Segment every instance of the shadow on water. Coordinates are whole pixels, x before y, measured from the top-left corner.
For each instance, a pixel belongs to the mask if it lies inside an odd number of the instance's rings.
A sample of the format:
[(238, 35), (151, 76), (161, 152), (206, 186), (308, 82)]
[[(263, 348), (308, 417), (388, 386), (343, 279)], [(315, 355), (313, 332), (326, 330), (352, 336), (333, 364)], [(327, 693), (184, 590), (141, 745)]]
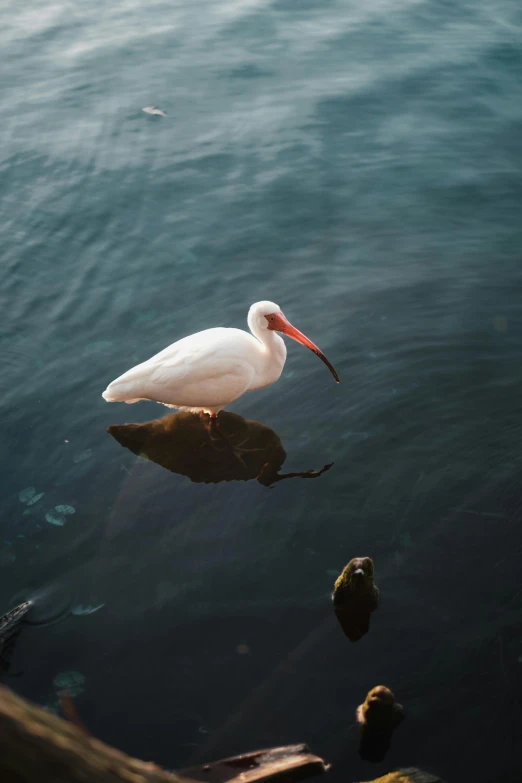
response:
[(325, 465), (319, 470), (312, 469), (300, 472), (283, 473), (279, 472), (287, 456), (279, 437), (272, 429), (256, 421), (246, 420), (238, 414), (221, 411), (217, 423), (202, 419), (192, 413), (181, 412), (141, 424), (111, 425), (106, 429), (120, 444), (135, 454), (158, 464), (170, 471), (187, 477), (195, 483), (216, 483), (226, 481), (246, 481), (255, 479), (267, 488), (285, 478), (316, 478), (329, 469), (333, 463)]

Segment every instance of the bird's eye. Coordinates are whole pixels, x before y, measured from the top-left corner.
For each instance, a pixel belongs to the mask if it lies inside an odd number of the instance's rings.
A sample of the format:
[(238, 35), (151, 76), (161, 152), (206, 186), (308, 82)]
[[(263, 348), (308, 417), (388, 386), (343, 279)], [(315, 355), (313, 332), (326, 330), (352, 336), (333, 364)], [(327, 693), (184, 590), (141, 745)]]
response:
[(270, 319), (271, 321), (275, 321), (275, 317), (273, 316), (271, 316)]

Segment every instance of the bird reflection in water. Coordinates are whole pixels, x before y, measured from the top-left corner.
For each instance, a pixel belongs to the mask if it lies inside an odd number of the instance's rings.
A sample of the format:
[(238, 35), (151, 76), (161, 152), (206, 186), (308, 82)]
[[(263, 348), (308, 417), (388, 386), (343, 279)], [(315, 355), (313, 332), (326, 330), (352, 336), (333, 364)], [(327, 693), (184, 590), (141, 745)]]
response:
[(278, 436), (272, 429), (253, 420), (246, 420), (238, 414), (222, 411), (217, 423), (189, 412), (181, 412), (141, 424), (111, 425), (106, 429), (120, 444), (136, 454), (160, 465), (170, 471), (185, 476), (198, 483), (213, 483), (236, 480), (243, 481), (254, 479), (268, 487), (283, 479), (296, 477), (307, 478), (316, 478), (330, 468), (333, 463), (327, 464), (319, 470), (309, 470), (301, 472), (279, 473), (286, 458), (286, 453)]

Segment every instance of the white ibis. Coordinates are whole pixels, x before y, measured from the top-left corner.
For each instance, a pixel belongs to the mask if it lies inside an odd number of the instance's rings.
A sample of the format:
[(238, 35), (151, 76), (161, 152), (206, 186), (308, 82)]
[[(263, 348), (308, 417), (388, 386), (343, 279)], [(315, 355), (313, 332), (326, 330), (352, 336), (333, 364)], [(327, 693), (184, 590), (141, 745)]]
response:
[(140, 400), (156, 401), (172, 408), (210, 414), (213, 419), (220, 410), (246, 392), (270, 385), (280, 377), (286, 358), (286, 345), (277, 332), (285, 334), (313, 351), (329, 368), (337, 383), (339, 379), (335, 370), (319, 348), (303, 334), (291, 325), (277, 305), (268, 300), (252, 304), (248, 314), (248, 325), (252, 334), (233, 328), (211, 328), (181, 339), (146, 361), (132, 368), (111, 383), (102, 395), (106, 401), (134, 403)]

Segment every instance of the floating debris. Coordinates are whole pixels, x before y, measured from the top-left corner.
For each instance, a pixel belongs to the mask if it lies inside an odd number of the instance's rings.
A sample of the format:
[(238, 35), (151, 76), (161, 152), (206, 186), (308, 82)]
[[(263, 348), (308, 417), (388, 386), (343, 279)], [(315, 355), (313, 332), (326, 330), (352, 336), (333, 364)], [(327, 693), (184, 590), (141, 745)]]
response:
[[(315, 775), (321, 775), (331, 767), (325, 763), (323, 759), (311, 753), (304, 743), (280, 747), (274, 747), (243, 754), (180, 770), (180, 775), (185, 780), (234, 782), (247, 780), (270, 781), (278, 780), (301, 781)], [(410, 779), (394, 777), (393, 783), (442, 783), (436, 779)], [(381, 783), (392, 783), (388, 775)]]
[(4, 638), (9, 634), (18, 629), (20, 623), (28, 612), (31, 606), (31, 601), (26, 601), (16, 607), (1, 617), (0, 618), (0, 637)]
[(66, 671), (59, 674), (54, 678), (53, 683), (54, 686), (57, 691), (66, 690), (71, 697), (73, 698), (84, 692), (85, 676), (79, 672), (75, 671)]
[(76, 513), (75, 508), (69, 505), (57, 505), (56, 507), (55, 505), (55, 510), (61, 515), (71, 515)]
[(34, 495), (36, 491), (35, 487), (31, 486), (26, 488), (19, 493), (19, 500), (23, 503), (27, 503)]
[(106, 605), (104, 604), (95, 606), (89, 605), (84, 606), (80, 604), (73, 607), (71, 611), (72, 614), (77, 616), (88, 615), (92, 614), (100, 609)]
[(48, 511), (45, 516), (46, 521), (51, 524), (57, 526), (65, 526), (65, 521), (64, 517), (58, 514), (53, 511)]
[(85, 449), (84, 451), (76, 453), (73, 458), (73, 462), (75, 463), (79, 463), (84, 461), (88, 459), (92, 456), (93, 451), (89, 448), (90, 449)]
[(12, 655), (17, 637), (21, 629), (21, 624), (25, 616), (31, 608), (31, 602), (27, 601), (16, 607), (0, 618), (0, 673), (5, 674), (9, 671)]
[(36, 495), (34, 495), (27, 503), (27, 507), (31, 506), (36, 503), (43, 497), (45, 493), (40, 493)]
[(150, 106), (148, 107), (143, 107), (142, 111), (149, 114), (154, 115), (165, 117), (167, 116), (166, 113), (154, 106)]

